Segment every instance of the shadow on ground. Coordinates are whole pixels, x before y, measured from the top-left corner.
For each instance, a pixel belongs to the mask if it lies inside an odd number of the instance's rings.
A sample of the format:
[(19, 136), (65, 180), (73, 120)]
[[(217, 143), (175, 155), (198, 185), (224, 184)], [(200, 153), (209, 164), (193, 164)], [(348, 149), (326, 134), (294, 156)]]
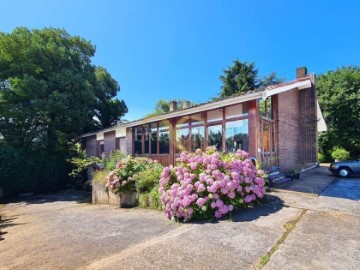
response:
[(263, 203), (262, 205), (258, 205), (244, 209), (239, 210), (235, 211), (232, 215), (232, 220), (235, 222), (248, 222), (256, 220), (264, 216), (268, 216), (279, 211), (283, 208), (283, 201), (278, 197), (270, 194), (266, 194), (264, 198)]
[(50, 194), (45, 194), (29, 196), (23, 197), (19, 196), (2, 200), (1, 203), (5, 204), (14, 203), (38, 204), (48, 203), (62, 201), (74, 202), (74, 201), (78, 203), (89, 203), (91, 200), (91, 193), (71, 190), (63, 190), (56, 193)]

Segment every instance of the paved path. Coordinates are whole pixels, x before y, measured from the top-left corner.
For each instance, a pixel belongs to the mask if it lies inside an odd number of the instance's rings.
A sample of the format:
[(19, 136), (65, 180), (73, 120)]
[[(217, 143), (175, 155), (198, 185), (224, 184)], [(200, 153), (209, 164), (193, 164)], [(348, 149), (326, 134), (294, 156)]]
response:
[[(279, 189), (268, 196), (266, 205), (237, 212), (233, 217), (233, 221), (225, 220), (213, 223), (202, 223), (178, 224), (168, 221), (161, 212), (141, 209), (121, 209), (110, 206), (89, 205), (86, 197), (76, 192), (66, 192), (49, 196), (35, 198), (31, 200), (11, 203), (0, 207), (0, 213), (6, 217), (2, 225), (2, 236), (4, 240), (0, 241), (0, 269), (255, 269), (265, 266), (265, 269), (358, 269), (360, 238), (358, 231), (360, 224), (360, 207), (358, 199), (341, 198), (338, 189), (349, 187), (338, 183), (342, 181), (335, 180), (330, 186), (325, 186), (322, 192), (325, 196), (312, 193), (301, 193), (289, 189), (283, 190)], [(356, 187), (360, 179), (350, 179)], [(329, 194), (338, 195), (332, 198)]]

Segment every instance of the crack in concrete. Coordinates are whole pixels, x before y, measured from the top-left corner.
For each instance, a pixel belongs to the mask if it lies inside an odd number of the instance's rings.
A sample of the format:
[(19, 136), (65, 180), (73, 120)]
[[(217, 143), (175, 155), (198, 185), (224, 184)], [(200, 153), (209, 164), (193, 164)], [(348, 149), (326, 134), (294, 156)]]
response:
[(307, 209), (302, 209), (302, 211), (298, 217), (285, 223), (283, 227), (285, 228), (285, 232), (282, 234), (275, 244), (264, 256), (260, 257), (258, 264), (255, 268), (256, 269), (263, 269), (270, 260), (273, 254), (279, 249), (280, 245), (284, 243), (284, 242), (292, 231), (294, 230), (297, 224), (307, 212)]

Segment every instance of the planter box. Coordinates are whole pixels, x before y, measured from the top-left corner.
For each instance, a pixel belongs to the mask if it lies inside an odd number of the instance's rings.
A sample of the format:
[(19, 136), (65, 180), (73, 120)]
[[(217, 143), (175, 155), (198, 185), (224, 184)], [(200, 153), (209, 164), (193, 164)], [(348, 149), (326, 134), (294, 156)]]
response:
[(105, 186), (101, 183), (96, 182), (92, 182), (92, 203), (95, 204), (109, 204), (109, 196), (108, 192), (105, 192), (104, 187)]
[(120, 192), (120, 207), (123, 208), (129, 208), (137, 206), (137, 193), (135, 192)]
[(115, 205), (119, 206), (123, 208), (128, 208), (137, 206), (137, 193), (135, 192), (122, 192), (115, 194), (111, 192), (106, 192), (104, 189), (104, 185), (101, 183), (96, 182), (92, 182), (92, 203), (95, 204), (104, 204)]

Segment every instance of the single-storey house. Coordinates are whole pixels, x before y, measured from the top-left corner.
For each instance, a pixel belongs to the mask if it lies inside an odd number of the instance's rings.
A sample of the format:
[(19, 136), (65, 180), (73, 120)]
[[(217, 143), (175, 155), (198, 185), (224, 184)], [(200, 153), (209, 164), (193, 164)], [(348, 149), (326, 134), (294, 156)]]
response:
[(216, 146), (219, 151), (231, 152), (240, 149), (246, 150), (266, 166), (277, 166), (281, 170), (288, 170), (300, 167), (311, 166), (317, 162), (317, 141), (318, 123), (323, 121), (317, 100), (316, 91), (316, 80), (314, 74), (308, 75), (306, 67), (296, 69), (296, 80), (269, 86), (264, 89), (253, 90), (246, 93), (193, 106), (188, 102), (184, 102), (183, 108), (178, 109), (175, 100), (170, 105), (170, 112), (165, 114), (121, 124), (99, 131), (85, 134), (81, 136), (83, 146), (89, 156), (99, 156), (103, 153), (107, 156), (113, 149), (118, 149), (134, 156), (145, 156), (159, 161), (164, 165), (175, 164), (176, 157), (183, 151), (194, 151), (198, 148), (204, 149), (208, 146)]

